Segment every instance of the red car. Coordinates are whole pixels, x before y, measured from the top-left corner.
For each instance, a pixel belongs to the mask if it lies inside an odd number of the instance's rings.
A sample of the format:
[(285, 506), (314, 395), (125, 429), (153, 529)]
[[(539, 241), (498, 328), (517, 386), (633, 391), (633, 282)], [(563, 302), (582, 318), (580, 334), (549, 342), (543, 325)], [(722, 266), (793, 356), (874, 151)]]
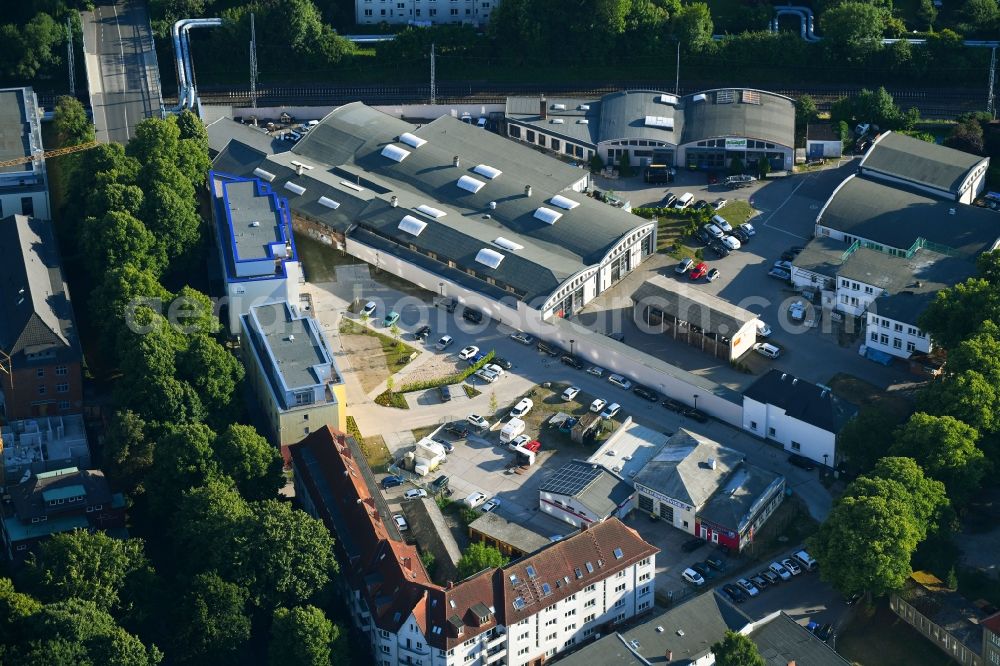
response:
[(702, 261), (694, 267), (689, 274), (690, 279), (693, 281), (701, 279), (705, 277), (709, 269), (708, 265)]

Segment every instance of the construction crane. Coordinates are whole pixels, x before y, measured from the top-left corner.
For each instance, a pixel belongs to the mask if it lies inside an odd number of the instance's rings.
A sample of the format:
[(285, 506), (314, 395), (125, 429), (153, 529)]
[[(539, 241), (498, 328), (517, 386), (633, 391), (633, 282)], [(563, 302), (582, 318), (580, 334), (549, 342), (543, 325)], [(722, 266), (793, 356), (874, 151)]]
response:
[(5, 161), (0, 161), (0, 168), (14, 166), (31, 162), (37, 159), (47, 159), (90, 149), (100, 145), (97, 141), (92, 141), (81, 144), (47, 151), (36, 151), (33, 155)]

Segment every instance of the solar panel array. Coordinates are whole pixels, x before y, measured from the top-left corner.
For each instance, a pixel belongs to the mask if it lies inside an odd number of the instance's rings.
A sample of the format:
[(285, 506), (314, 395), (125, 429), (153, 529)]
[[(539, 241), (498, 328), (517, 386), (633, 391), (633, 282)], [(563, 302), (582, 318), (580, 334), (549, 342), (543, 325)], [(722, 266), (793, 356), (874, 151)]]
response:
[(540, 490), (551, 493), (571, 496), (580, 492), (596, 479), (604, 469), (599, 466), (593, 466), (589, 464), (570, 464), (556, 471), (551, 478), (542, 484)]

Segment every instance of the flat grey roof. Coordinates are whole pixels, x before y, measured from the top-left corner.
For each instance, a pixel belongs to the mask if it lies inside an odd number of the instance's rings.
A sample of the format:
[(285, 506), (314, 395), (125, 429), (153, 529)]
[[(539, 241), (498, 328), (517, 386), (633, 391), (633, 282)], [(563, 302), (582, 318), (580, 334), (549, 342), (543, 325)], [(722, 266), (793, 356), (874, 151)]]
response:
[[(669, 497), (686, 503), (698, 510), (715, 493), (719, 486), (743, 461), (744, 455), (738, 451), (725, 447), (714, 441), (684, 429), (680, 429), (669, 438), (635, 477), (634, 482)], [(716, 464), (713, 470), (710, 460)]]
[(870, 170), (923, 185), (930, 186), (957, 194), (961, 184), (971, 170), (987, 158), (928, 142), (895, 132), (886, 132), (877, 139), (859, 165), (859, 171)]
[(527, 554), (531, 553), (548, 545), (550, 541), (547, 537), (517, 523), (512, 522), (505, 519), (494, 512), (484, 514), (469, 524), (469, 528), (497, 541), (505, 543)]
[[(25, 104), (25, 89), (17, 88), (0, 90), (0, 161), (4, 161), (29, 156), (30, 152), (29, 130)], [(7, 171), (23, 171), (31, 169), (29, 164), (0, 168), (0, 172)]]
[[(323, 381), (316, 374), (312, 367), (332, 362), (315, 326), (309, 325), (309, 318), (293, 316), (285, 302), (258, 305), (253, 308), (261, 324), (260, 334), (271, 352), (277, 365), (276, 370), (283, 378), (288, 389), (293, 390), (298, 387), (315, 386)], [(283, 390), (279, 389), (275, 391), (279, 396), (283, 394)]]
[(850, 662), (840, 656), (837, 652), (782, 611), (779, 611), (776, 616), (767, 621), (758, 622), (748, 636), (756, 645), (767, 666), (788, 666), (793, 663), (805, 666), (849, 666)]
[[(540, 116), (541, 98), (537, 96), (529, 97), (507, 97), (505, 116), (517, 122), (536, 126), (540, 130), (592, 148), (599, 142), (601, 113), (600, 100), (585, 100), (576, 98), (554, 97), (546, 97), (547, 112), (544, 120)], [(557, 105), (566, 106), (565, 110), (553, 109)], [(586, 110), (578, 109), (582, 104), (591, 107)], [(553, 123), (553, 119), (562, 118), (563, 123)], [(578, 122), (586, 118), (587, 123)]]
[(573, 497), (586, 506), (596, 515), (603, 518), (610, 515), (634, 493), (633, 488), (618, 475), (598, 464), (578, 460), (574, 460), (557, 469), (544, 479), (538, 491)]
[(996, 212), (934, 197), (902, 186), (892, 186), (867, 177), (852, 175), (835, 191), (818, 218), (817, 223), (853, 236), (868, 239), (897, 249), (908, 250), (919, 237), (956, 251), (960, 255), (970, 258), (990, 249), (1000, 236), (1000, 218)]
[(272, 196), (258, 193), (256, 182), (239, 180), (220, 183), (226, 194), (227, 208), (227, 216), (239, 259), (262, 259), (271, 257), (267, 247), (275, 243), (284, 243), (285, 239), (282, 229), (282, 218)]
[(832, 123), (825, 122), (819, 123), (811, 123), (807, 124), (806, 133), (807, 140), (816, 141), (841, 141), (839, 134), (835, 131)]
[(826, 236), (815, 237), (805, 244), (804, 248), (792, 261), (793, 267), (798, 268), (830, 277), (835, 277), (844, 260), (844, 255), (849, 247), (846, 243)]
[(679, 319), (698, 326), (706, 331), (729, 337), (733, 336), (746, 324), (757, 319), (757, 315), (713, 295), (693, 288), (674, 279), (661, 275), (655, 275), (644, 282), (631, 296), (631, 300), (637, 304), (644, 300), (648, 305)]
[(742, 532), (756, 502), (773, 486), (782, 481), (783, 476), (745, 462), (740, 464), (726, 481), (698, 511), (699, 518), (724, 526), (735, 528)]

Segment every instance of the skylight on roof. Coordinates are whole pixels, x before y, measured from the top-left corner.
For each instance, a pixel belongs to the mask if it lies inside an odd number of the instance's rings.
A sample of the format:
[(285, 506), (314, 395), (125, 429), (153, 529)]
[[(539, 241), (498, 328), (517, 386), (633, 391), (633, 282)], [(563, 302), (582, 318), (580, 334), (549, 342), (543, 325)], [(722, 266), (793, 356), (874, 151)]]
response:
[(588, 572), (589, 573), (593, 573), (594, 569), (593, 565), (589, 560), (585, 565)]
[(677, 96), (668, 94), (662, 94), (657, 97), (657, 101), (660, 103), (669, 105), (673, 106), (677, 105), (678, 101)]
[(498, 268), (498, 267), (505, 257), (506, 256), (489, 248), (482, 248), (477, 254), (475, 260), (480, 263), (494, 269)]
[(306, 189), (300, 185), (288, 181), (283, 184), (284, 189), (292, 192), (297, 195), (301, 195), (305, 193)]
[(529, 579), (533, 579), (537, 577), (537, 573), (535, 569), (532, 565), (528, 565), (526, 568), (526, 572), (529, 578)]
[(645, 116), (645, 126), (658, 128), (672, 130), (674, 126), (674, 122), (673, 118), (661, 116)]
[(396, 162), (401, 162), (410, 155), (411, 152), (391, 144), (387, 144), (381, 152), (381, 155), (390, 159)]
[(340, 203), (325, 196), (322, 196), (318, 199), (318, 203), (321, 205), (334, 210), (340, 207)]
[(623, 553), (622, 549), (619, 547), (613, 550), (614, 557), (617, 559), (621, 559), (623, 557)]
[(486, 164), (478, 164), (473, 169), (474, 172), (487, 178), (488, 179), (493, 180), (502, 174), (502, 171)]
[(271, 183), (275, 178), (275, 174), (258, 167), (254, 169), (253, 174), (258, 177)]
[(472, 193), (476, 193), (484, 187), (485, 183), (469, 176), (462, 175), (457, 182), (457, 186), (462, 189)]
[(445, 212), (439, 209), (426, 205), (418, 205), (415, 210), (423, 214), (433, 218), (438, 219), (445, 216), (447, 214)]
[(584, 118), (583, 118), (576, 120), (577, 124), (585, 124), (583, 125), (589, 124), (589, 120)]
[(511, 251), (516, 251), (520, 250), (524, 248), (524, 246), (520, 244), (502, 237), (499, 237), (493, 241), (493, 244), (506, 250)]
[(398, 226), (399, 229), (407, 233), (417, 236), (426, 228), (427, 223), (412, 216), (408, 215), (403, 217)]
[(552, 204), (565, 210), (571, 210), (580, 205), (580, 203), (561, 195), (555, 195), (548, 201)]
[(519, 579), (517, 575), (512, 573), (509, 577), (510, 580), (512, 585), (518, 585), (519, 583)]
[(578, 567), (577, 566), (574, 570), (575, 575), (577, 579), (579, 579), (583, 577), (583, 575), (582, 570)]
[(525, 609), (526, 603), (523, 597), (517, 596), (513, 601), (513, 606), (515, 610), (520, 610)]
[(590, 105), (588, 104), (581, 104), (578, 106), (578, 110), (585, 111), (589, 111), (590, 109)]
[(543, 597), (551, 595), (552, 591), (550, 583), (542, 583), (542, 595)]
[(553, 210), (545, 207), (540, 207), (534, 211), (533, 217), (542, 221), (548, 224), (553, 224), (562, 217), (562, 213)]
[(696, 103), (706, 101), (707, 97), (704, 93), (701, 93), (697, 94), (692, 97), (692, 101)]
[(562, 118), (554, 118), (549, 121), (553, 124), (564, 124), (564, 119)]
[(400, 134), (399, 141), (416, 149), (427, 143), (427, 141), (411, 133), (406, 133)]
[(358, 192), (362, 192), (366, 189), (355, 183), (346, 180), (342, 180), (339, 184), (343, 186)]
[(555, 103), (550, 106), (554, 110), (558, 110), (562, 111), (566, 110), (566, 105), (562, 103)]

